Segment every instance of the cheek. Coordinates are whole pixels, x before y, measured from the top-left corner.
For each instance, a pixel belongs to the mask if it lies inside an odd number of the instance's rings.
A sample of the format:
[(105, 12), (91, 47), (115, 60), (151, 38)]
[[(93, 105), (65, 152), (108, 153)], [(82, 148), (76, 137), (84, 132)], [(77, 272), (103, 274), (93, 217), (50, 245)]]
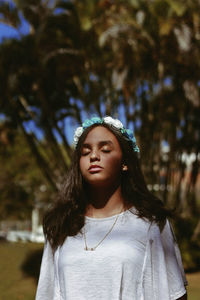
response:
[(81, 174), (84, 174), (84, 171), (86, 167), (86, 159), (85, 161), (84, 157), (81, 157), (79, 164), (80, 168)]
[(121, 156), (115, 155), (117, 156), (110, 157), (106, 157), (105, 160), (105, 164), (110, 170), (111, 168), (111, 171), (115, 172), (119, 170), (121, 170), (121, 164), (122, 160)]

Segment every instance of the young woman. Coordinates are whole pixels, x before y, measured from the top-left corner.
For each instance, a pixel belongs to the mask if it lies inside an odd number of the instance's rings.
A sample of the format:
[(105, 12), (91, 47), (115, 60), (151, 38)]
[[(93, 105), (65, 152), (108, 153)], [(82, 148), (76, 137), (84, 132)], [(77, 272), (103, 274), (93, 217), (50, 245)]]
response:
[(186, 281), (178, 246), (168, 220), (171, 214), (164, 206), (162, 202), (149, 192), (146, 186), (139, 164), (138, 154), (139, 150), (132, 132), (124, 128), (122, 123), (118, 120), (108, 117), (101, 119), (96, 117), (86, 121), (76, 130), (74, 138), (75, 146), (74, 157), (62, 192), (58, 200), (45, 215), (43, 224), (46, 241), (43, 255), (37, 292), (35, 300), (157, 300), (186, 299)]

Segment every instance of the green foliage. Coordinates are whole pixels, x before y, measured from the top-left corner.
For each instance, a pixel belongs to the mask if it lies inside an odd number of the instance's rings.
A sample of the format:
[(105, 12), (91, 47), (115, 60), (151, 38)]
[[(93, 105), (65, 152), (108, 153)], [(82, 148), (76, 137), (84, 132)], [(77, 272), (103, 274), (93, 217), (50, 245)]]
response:
[[(18, 132), (17, 130), (8, 132), (9, 131), (5, 129), (3, 121), (0, 125), (0, 163), (1, 167), (0, 172), (0, 192), (1, 196), (0, 207), (0, 214), (1, 220), (14, 218), (21, 219), (30, 219), (32, 210), (39, 200), (44, 202), (48, 197), (49, 192), (50, 192), (46, 182), (43, 177), (41, 172), (36, 164), (34, 157), (32, 155), (23, 135)], [(41, 192), (41, 187), (46, 186), (45, 195)]]
[(0, 22), (4, 23), (11, 26), (16, 27), (20, 24), (20, 20), (17, 8), (12, 6), (8, 3), (1, 1), (0, 4)]
[(176, 232), (177, 240), (178, 240), (181, 251), (185, 269), (190, 272), (194, 271), (199, 270), (200, 266), (200, 240), (196, 239), (193, 238), (193, 234), (195, 229), (198, 222), (198, 218), (190, 219), (192, 218), (188, 219), (178, 218), (175, 223)]
[[(191, 181), (187, 181), (183, 190), (183, 179), (186, 166), (182, 160), (182, 153), (195, 153), (197, 158), (200, 151), (200, 124), (199, 120), (200, 108), (200, 44), (199, 1), (157, 0), (152, 1), (122, 0), (112, 1), (108, 0), (58, 1), (28, 1), (17, 0), (11, 10), (6, 4), (1, 6), (3, 22), (17, 27), (19, 20), (19, 16), (21, 12), (30, 26), (30, 33), (18, 39), (5, 40), (0, 46), (0, 109), (11, 128), (18, 128), (23, 135), (43, 175), (54, 192), (68, 169), (72, 153), (70, 144), (66, 136), (65, 127), (66, 120), (72, 120), (77, 124), (81, 122), (86, 113), (91, 113), (119, 115), (123, 107), (126, 127), (133, 126), (141, 152), (143, 167), (147, 180), (152, 186), (160, 180), (161, 172), (165, 173), (163, 188), (160, 194), (164, 201), (175, 205), (182, 216), (189, 212), (184, 218), (188, 219), (199, 213), (199, 203), (195, 196), (199, 167), (199, 159), (193, 164), (191, 172)], [(34, 133), (27, 131), (26, 123), (32, 121), (43, 135), (42, 143)], [(26, 191), (14, 185), (18, 198), (27, 198)], [(164, 140), (169, 146), (169, 153), (164, 153), (161, 145)], [(190, 226), (194, 232), (196, 225)], [(4, 198), (10, 198), (11, 193)], [(191, 201), (190, 193), (194, 196)], [(29, 173), (30, 169), (24, 168)]]

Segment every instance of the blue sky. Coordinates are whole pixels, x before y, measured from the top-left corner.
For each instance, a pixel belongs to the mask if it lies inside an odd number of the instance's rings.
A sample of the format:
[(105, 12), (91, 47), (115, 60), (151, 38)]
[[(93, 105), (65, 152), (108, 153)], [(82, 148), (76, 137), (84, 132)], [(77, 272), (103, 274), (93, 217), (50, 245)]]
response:
[[(21, 25), (16, 29), (8, 25), (7, 25), (0, 23), (0, 44), (5, 39), (15, 38), (20, 39), (21, 36), (24, 35), (28, 34), (30, 32), (30, 28), (29, 24), (25, 21), (22, 15), (20, 16), (21, 20)], [(81, 126), (76, 121), (70, 118), (66, 118), (65, 123), (65, 133), (70, 144), (73, 140), (73, 134), (77, 126)], [(36, 126), (34, 122), (30, 121), (25, 123), (24, 124), (28, 132), (34, 132), (38, 138), (40, 140), (43, 136), (42, 131), (38, 128)], [(125, 115), (125, 111), (123, 105), (120, 105), (118, 109), (117, 117), (119, 116), (125, 127), (126, 122)], [(91, 116), (86, 111), (82, 110), (81, 111), (82, 119), (90, 118)], [(105, 106), (103, 105), (101, 106), (102, 112), (105, 116)], [(53, 131), (56, 137), (60, 142), (60, 138), (58, 135), (56, 131)], [(134, 129), (133, 128), (132, 124), (129, 125), (130, 129)], [(2, 114), (1, 118), (2, 120), (3, 116)]]
[[(29, 33), (30, 29), (30, 25), (24, 20), (22, 15), (20, 15), (21, 23), (21, 24), (16, 30), (14, 27), (1, 23), (0, 24), (0, 43), (4, 40), (2, 39), (11, 38), (20, 38), (21, 35), (25, 35)], [(0, 15), (0, 20), (1, 18), (1, 13)]]
[[(20, 26), (16, 29), (11, 26), (4, 24), (0, 22), (0, 43), (1, 43), (6, 39), (15, 38), (19, 39), (24, 35), (29, 34), (30, 30), (30, 26), (24, 19), (22, 13), (20, 16), (21, 23)], [(65, 123), (65, 133), (70, 144), (72, 142), (73, 138), (73, 133), (77, 126), (81, 126), (76, 121), (70, 118), (66, 118)], [(37, 128), (34, 122), (30, 121), (25, 123), (26, 130), (29, 132), (33, 131), (36, 134), (39, 139), (41, 139), (43, 135), (41, 129)], [(125, 127), (126, 125), (125, 110), (123, 105), (119, 105), (118, 110), (117, 112), (116, 110), (116, 116), (113, 116), (119, 118), (123, 123)], [(87, 113), (87, 112), (81, 109), (81, 113), (82, 117), (83, 120), (92, 116)], [(103, 114), (105, 115), (105, 105), (101, 105), (101, 109)], [(140, 127), (140, 120), (137, 120), (136, 125), (136, 126)], [(170, 79), (166, 80), (166, 85), (171, 84)], [(133, 125), (134, 124), (129, 124), (129, 128), (133, 130), (134, 130)], [(58, 140), (60, 141), (60, 139), (56, 131), (54, 133)], [(8, 0), (9, 1), (3, 1), (8, 3), (12, 6), (13, 6), (12, 2)], [(138, 93), (140, 93), (140, 89), (138, 89)], [(129, 107), (130, 111), (133, 107)], [(1, 18), (1, 13), (0, 15), (0, 20)], [(0, 3), (2, 2), (1, 0)]]

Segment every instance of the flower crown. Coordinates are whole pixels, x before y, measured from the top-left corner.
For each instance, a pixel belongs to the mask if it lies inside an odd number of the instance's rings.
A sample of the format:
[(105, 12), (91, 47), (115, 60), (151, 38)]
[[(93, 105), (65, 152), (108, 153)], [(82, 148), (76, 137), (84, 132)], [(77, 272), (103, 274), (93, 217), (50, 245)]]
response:
[(140, 152), (139, 147), (137, 146), (135, 137), (132, 130), (128, 129), (125, 129), (121, 121), (117, 119), (113, 119), (112, 117), (106, 116), (108, 117), (101, 118), (97, 117), (93, 117), (90, 119), (86, 119), (82, 124), (82, 126), (77, 128), (74, 134), (74, 142), (75, 146), (77, 146), (80, 136), (81, 136), (85, 129), (95, 124), (107, 124), (111, 125), (121, 131), (122, 134), (132, 142), (134, 152)]

